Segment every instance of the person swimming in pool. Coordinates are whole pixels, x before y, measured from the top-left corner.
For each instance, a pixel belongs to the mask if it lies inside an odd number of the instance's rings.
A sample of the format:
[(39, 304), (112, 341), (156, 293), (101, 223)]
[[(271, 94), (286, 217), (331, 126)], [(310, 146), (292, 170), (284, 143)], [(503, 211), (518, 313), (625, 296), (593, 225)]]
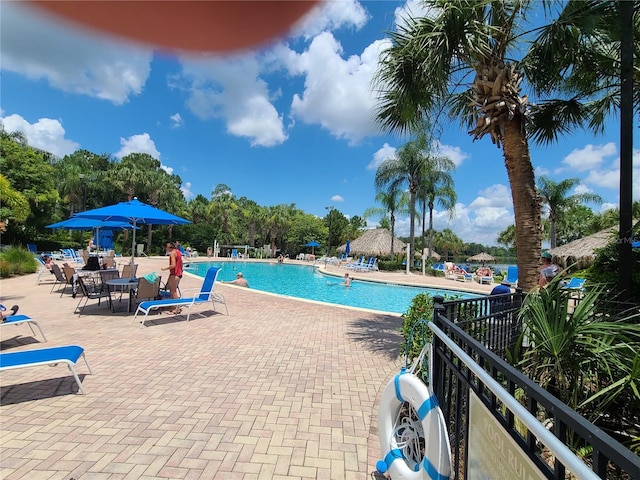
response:
[(340, 284), (341, 286), (350, 287), (351, 285), (351, 278), (349, 277), (349, 273), (345, 273), (344, 277), (344, 281)]
[(247, 280), (244, 278), (242, 273), (238, 272), (236, 276), (236, 279), (232, 281), (224, 281), (221, 283), (231, 284), (244, 287), (249, 288), (249, 284)]

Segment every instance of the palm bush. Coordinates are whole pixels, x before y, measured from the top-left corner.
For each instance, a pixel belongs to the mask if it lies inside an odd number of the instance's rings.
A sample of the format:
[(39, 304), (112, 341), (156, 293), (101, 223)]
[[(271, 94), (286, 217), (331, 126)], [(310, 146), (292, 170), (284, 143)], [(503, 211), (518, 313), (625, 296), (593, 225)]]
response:
[(614, 434), (627, 435), (626, 441), (637, 435), (640, 416), (640, 312), (637, 308), (616, 314), (603, 312), (602, 304), (610, 293), (602, 286), (597, 286), (584, 293), (578, 302), (572, 296), (572, 292), (560, 287), (560, 277), (556, 277), (546, 288), (527, 294), (520, 315), (523, 327), (523, 338), (525, 346), (519, 362), (519, 367), (534, 380), (580, 414)]

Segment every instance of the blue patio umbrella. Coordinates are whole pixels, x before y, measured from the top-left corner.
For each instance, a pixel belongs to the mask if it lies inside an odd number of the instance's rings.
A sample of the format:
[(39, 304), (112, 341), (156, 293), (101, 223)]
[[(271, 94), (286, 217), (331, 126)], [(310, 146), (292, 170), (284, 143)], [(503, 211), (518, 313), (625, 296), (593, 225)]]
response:
[[(100, 230), (110, 231), (115, 230), (133, 229), (134, 227), (131, 223), (119, 221), (104, 221), (88, 218), (82, 218), (77, 216), (73, 216), (66, 220), (48, 225), (44, 228), (55, 229), (59, 229), (83, 231), (94, 230), (97, 232), (95, 237), (99, 237)], [(100, 244), (99, 240), (96, 244), (99, 249)]]
[(345, 255), (347, 255), (347, 257), (350, 253), (350, 240), (348, 239), (345, 246)]
[[(105, 221), (118, 221), (131, 223), (134, 227), (143, 224), (178, 225), (191, 223), (190, 221), (174, 215), (165, 211), (139, 201), (136, 197), (130, 201), (120, 203), (87, 211), (77, 214), (77, 217), (95, 219)], [(135, 229), (132, 236), (132, 264), (135, 256)]]
[(640, 240), (638, 241), (636, 241), (632, 243), (632, 248), (640, 248)]
[(317, 242), (315, 241), (311, 241), (306, 244), (303, 246), (312, 247), (312, 254), (315, 254), (314, 249), (316, 246), (320, 246), (321, 245)]

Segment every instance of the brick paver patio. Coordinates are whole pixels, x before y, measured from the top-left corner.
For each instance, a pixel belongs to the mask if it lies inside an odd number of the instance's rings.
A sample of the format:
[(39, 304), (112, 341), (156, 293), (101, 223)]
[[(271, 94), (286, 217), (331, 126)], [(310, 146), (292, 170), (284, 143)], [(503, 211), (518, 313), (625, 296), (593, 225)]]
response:
[[(91, 301), (81, 317), (73, 313), (79, 299), (50, 292), (51, 285), (35, 285), (35, 275), (2, 280), (0, 291), (4, 305), (20, 304), (20, 312), (39, 320), (49, 342), (34, 338), (27, 326), (3, 326), (0, 330), (2, 352), (69, 344), (83, 345), (94, 374), (89, 375), (83, 362), (77, 364), (87, 395), (76, 394), (77, 386), (65, 365), (3, 371), (0, 413), (0, 478), (5, 479), (251, 479), (371, 479), (380, 451), (377, 435), (377, 401), (385, 384), (403, 363), (398, 354), (400, 317), (304, 302), (221, 284), (215, 286), (227, 299), (230, 315), (208, 311), (206, 317), (193, 316), (191, 321), (165, 314), (153, 315), (148, 327), (141, 329), (124, 310), (113, 313)], [(156, 271), (166, 264), (166, 258), (139, 259), (138, 275)], [(184, 276), (180, 288), (199, 287), (200, 279)]]

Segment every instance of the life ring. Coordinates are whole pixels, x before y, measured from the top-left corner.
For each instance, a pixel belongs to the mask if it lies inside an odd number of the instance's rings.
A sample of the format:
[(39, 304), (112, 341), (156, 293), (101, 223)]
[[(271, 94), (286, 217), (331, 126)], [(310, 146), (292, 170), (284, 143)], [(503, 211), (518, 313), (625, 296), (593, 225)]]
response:
[[(379, 410), (379, 437), (384, 459), (377, 462), (377, 470), (381, 473), (388, 472), (392, 480), (449, 480), (451, 472), (451, 449), (444, 416), (433, 393), (415, 374), (406, 372), (404, 368), (386, 386), (381, 398)], [(402, 409), (406, 401), (414, 410), (408, 415), (407, 409)]]

